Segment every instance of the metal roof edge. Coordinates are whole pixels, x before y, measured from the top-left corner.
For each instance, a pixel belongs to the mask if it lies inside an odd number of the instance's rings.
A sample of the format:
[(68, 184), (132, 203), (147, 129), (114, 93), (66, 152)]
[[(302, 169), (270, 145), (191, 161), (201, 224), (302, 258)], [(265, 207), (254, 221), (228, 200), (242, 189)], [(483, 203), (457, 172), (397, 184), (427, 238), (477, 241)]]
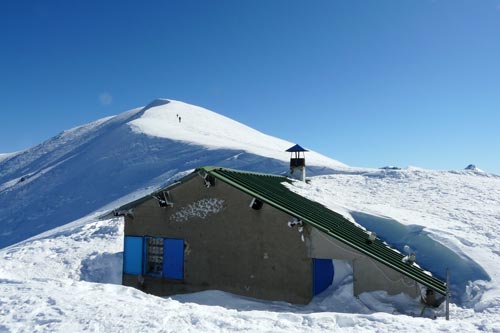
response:
[(204, 171), (213, 175), (217, 177), (219, 175), (213, 172), (221, 170), (226, 171), (235, 172), (243, 174), (262, 176), (281, 178), (285, 181), (291, 181), (291, 179), (283, 175), (279, 175), (260, 172), (247, 171), (241, 170), (222, 167), (212, 166), (203, 166), (195, 169), (195, 171), (203, 170)]

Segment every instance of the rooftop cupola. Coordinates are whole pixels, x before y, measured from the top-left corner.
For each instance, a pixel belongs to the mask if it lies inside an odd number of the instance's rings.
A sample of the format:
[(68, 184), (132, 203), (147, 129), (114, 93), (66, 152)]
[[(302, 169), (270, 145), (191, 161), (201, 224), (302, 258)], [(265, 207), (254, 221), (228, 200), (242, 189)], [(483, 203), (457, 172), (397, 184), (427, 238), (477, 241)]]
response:
[(290, 176), (293, 178), (298, 179), (302, 181), (306, 181), (305, 160), (305, 152), (309, 150), (307, 150), (297, 144), (292, 147), (286, 150), (286, 151), (291, 153), (290, 162)]

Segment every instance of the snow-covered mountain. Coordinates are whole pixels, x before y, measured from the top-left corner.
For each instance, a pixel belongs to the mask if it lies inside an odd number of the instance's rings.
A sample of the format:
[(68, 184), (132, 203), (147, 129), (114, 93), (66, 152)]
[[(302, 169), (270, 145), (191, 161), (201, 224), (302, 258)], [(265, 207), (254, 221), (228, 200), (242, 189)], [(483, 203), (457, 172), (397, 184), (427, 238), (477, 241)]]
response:
[(0, 332), (259, 332), (451, 332), (500, 332), (500, 227), (500, 177), (474, 168), (456, 171), (434, 171), (414, 167), (371, 169), (352, 168), (313, 152), (308, 153), (309, 175), (316, 174), (309, 184), (299, 182), (289, 185), (291, 189), (322, 204), (375, 231), (395, 247), (410, 244), (417, 254), (417, 262), (439, 274), (445, 265), (451, 268), (452, 303), (450, 321), (444, 321), (442, 307), (433, 311), (402, 295), (389, 296), (382, 292), (364, 293), (357, 298), (352, 296), (352, 275), (340, 265), (335, 267), (334, 284), (306, 306), (255, 300), (215, 291), (161, 298), (121, 285), (123, 226), (121, 217), (99, 220), (102, 213), (163, 185), (198, 165), (211, 164), (250, 170), (280, 173), (288, 168), (288, 154), (283, 151), (294, 144), (268, 136), (210, 111), (175, 101), (157, 100), (149, 105), (67, 131), (27, 151), (0, 155), (0, 233), (3, 246), (13, 244), (0, 250)]
[(477, 172), (484, 172), (483, 170), (479, 168), (475, 165), (473, 164), (469, 164), (464, 170), (472, 171)]
[[(35, 147), (19, 153), (0, 155), (0, 248), (4, 247), (71, 221), (102, 208), (123, 197), (123, 200), (132, 199), (171, 181), (172, 177), (202, 165), (216, 165), (248, 170), (280, 173), (287, 170), (289, 155), (284, 151), (294, 144), (262, 133), (212, 111), (180, 102), (158, 99), (145, 107), (134, 109), (119, 115), (102, 119), (64, 132)], [(344, 164), (311, 151), (307, 155), (310, 175), (330, 173), (332, 169), (347, 168)]]

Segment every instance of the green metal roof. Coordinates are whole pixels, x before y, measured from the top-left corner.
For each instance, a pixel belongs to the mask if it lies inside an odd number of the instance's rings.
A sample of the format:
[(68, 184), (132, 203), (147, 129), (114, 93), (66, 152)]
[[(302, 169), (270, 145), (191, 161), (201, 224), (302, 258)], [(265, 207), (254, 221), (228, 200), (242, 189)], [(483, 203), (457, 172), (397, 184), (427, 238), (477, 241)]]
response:
[(442, 295), (446, 295), (447, 289), (446, 284), (442, 281), (425, 273), (421, 268), (403, 262), (403, 255), (387, 246), (378, 237), (374, 242), (368, 243), (368, 233), (339, 214), (318, 203), (296, 194), (282, 184), (290, 181), (287, 177), (258, 173), (254, 173), (215, 167), (201, 167), (195, 171), (204, 172), (280, 210), (297, 218), (358, 251), (434, 290)]

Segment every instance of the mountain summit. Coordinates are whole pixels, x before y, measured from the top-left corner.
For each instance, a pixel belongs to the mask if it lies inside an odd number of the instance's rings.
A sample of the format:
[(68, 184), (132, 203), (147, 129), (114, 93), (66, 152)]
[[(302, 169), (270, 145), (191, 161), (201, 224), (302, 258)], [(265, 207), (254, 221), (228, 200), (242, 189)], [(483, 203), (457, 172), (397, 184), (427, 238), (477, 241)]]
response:
[(484, 172), (483, 170), (479, 168), (475, 165), (473, 164), (469, 164), (468, 166), (464, 168), (464, 170), (471, 171), (480, 172)]
[[(233, 120), (203, 108), (172, 100), (158, 99), (145, 106), (68, 130), (30, 149), (14, 154), (0, 155), (0, 248), (4, 247), (79, 218), (99, 209), (113, 208), (113, 201), (130, 199), (139, 196), (171, 181), (187, 171), (203, 165), (215, 165), (246, 170), (281, 173), (287, 170), (289, 155), (284, 151), (294, 144), (262, 133)], [(328, 173), (335, 169), (345, 169), (346, 165), (311, 151), (308, 155), (308, 174), (315, 175)]]

